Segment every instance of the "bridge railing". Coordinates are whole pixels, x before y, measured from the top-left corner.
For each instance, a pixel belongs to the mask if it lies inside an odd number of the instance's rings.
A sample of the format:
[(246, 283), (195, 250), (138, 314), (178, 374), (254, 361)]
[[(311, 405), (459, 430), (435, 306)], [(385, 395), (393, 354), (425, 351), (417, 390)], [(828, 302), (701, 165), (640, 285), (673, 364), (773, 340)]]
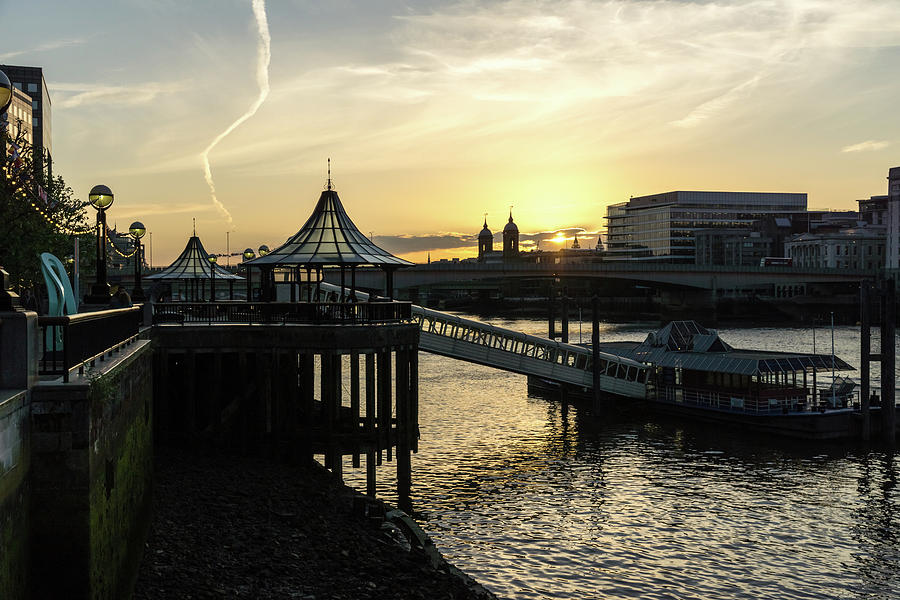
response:
[[(421, 331), (420, 348), (486, 364), (522, 373), (537, 375), (586, 386), (593, 385), (593, 357), (590, 349), (502, 328), (414, 305), (411, 310), (413, 320), (418, 323)], [(633, 396), (645, 396), (650, 367), (632, 360), (601, 351), (599, 364), (602, 382), (608, 390)], [(322, 283), (318, 291), (320, 299), (339, 300), (341, 288), (332, 284)], [(471, 351), (467, 353), (459, 347), (463, 344), (482, 350), (485, 356), (474, 357)], [(368, 300), (368, 295), (357, 291), (357, 297)], [(526, 366), (522, 360), (532, 361)], [(454, 354), (451, 346), (457, 346)]]
[(184, 302), (158, 303), (153, 305), (153, 320), (155, 324), (177, 323), (260, 324), (372, 324), (411, 321), (411, 302), (358, 302), (354, 303), (328, 302), (272, 302), (252, 303), (238, 302)]
[[(593, 370), (593, 357), (590, 349), (500, 328), (487, 324), (415, 306), (414, 318), (423, 333), (436, 335), (550, 363), (582, 371), (591, 374)], [(647, 366), (632, 360), (601, 352), (599, 364), (601, 375), (626, 381), (645, 384), (650, 373)]]
[(142, 319), (142, 306), (135, 306), (127, 308), (106, 310), (55, 317), (45, 316), (38, 317), (38, 323), (41, 333), (43, 352), (38, 367), (40, 375), (63, 375), (63, 382), (68, 382), (72, 370), (79, 368), (79, 374), (83, 374), (85, 366), (93, 366), (97, 359), (102, 360), (105, 355), (137, 339)]

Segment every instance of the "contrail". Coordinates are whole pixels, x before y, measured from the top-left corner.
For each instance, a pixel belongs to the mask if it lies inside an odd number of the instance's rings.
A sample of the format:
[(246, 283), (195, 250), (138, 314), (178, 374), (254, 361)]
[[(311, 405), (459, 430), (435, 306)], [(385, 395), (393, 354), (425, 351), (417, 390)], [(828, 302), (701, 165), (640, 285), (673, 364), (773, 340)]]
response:
[(226, 218), (229, 226), (233, 227), (233, 217), (223, 204), (217, 199), (215, 186), (210, 168), (209, 153), (218, 143), (244, 122), (255, 114), (266, 98), (269, 92), (268, 68), (271, 56), (271, 41), (265, 9), (265, 0), (252, 0), (252, 8), (257, 24), (259, 38), (257, 46), (258, 53), (256, 75), (259, 91), (259, 95), (246, 112), (223, 131), (201, 152), (205, 179), (209, 187), (213, 204), (222, 216)]

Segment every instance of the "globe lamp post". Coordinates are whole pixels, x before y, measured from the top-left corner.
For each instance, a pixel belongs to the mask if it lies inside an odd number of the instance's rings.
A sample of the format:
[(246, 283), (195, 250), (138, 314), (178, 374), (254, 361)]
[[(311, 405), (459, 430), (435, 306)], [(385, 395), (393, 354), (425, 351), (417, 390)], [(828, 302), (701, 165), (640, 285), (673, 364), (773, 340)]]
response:
[[(247, 293), (247, 302), (252, 302), (252, 291), (251, 274), (250, 265), (245, 266), (246, 271)], [(256, 257), (256, 255), (253, 249), (248, 247), (244, 250), (242, 254), (244, 261), (248, 261)]]
[[(260, 267), (260, 300), (268, 302), (268, 301), (272, 300), (271, 293), (271, 288), (272, 270), (269, 268)], [(271, 251), (267, 245), (264, 244), (259, 246), (257, 251), (260, 258), (268, 254)]]
[[(5, 115), (8, 108), (11, 103), (13, 96), (12, 84), (4, 72), (0, 70), (0, 149), (2, 149), (3, 155), (2, 160), (6, 160), (6, 138)], [(9, 275), (0, 265), (0, 311), (11, 311), (17, 309), (19, 301), (18, 295), (14, 293), (10, 287), (9, 279)]]
[(208, 255), (208, 260), (210, 264), (210, 277), (211, 281), (210, 286), (210, 303), (215, 302), (215, 270), (217, 262), (217, 255), (213, 254)]
[(110, 299), (110, 287), (107, 281), (106, 262), (106, 247), (107, 243), (106, 222), (106, 211), (113, 204), (114, 196), (110, 188), (104, 185), (95, 185), (89, 193), (89, 203), (98, 211), (97, 218), (97, 270), (96, 283), (92, 285), (91, 294), (86, 300), (87, 303), (98, 304), (107, 304)]
[(146, 233), (146, 228), (141, 222), (135, 221), (129, 228), (129, 232), (134, 240), (135, 249), (134, 254), (134, 262), (135, 266), (134, 277), (134, 287), (132, 297), (133, 301), (142, 301), (146, 299), (142, 287), (141, 277), (142, 269), (142, 245), (140, 240)]

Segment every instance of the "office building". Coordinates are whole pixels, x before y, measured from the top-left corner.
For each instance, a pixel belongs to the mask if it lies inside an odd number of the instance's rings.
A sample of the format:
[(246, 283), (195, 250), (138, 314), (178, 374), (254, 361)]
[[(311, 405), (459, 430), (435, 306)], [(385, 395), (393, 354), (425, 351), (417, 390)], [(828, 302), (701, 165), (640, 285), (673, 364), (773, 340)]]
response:
[(32, 102), (30, 96), (14, 87), (12, 100), (7, 112), (0, 119), (2, 119), (2, 127), (6, 132), (9, 139), (13, 141), (20, 139), (24, 140), (27, 144), (33, 144), (32, 111)]
[(894, 167), (889, 170), (888, 198), (886, 210), (887, 231), (886, 236), (887, 254), (885, 267), (893, 271), (895, 277), (900, 274), (900, 167)]
[(32, 67), (0, 64), (0, 68), (7, 76), (15, 88), (27, 94), (30, 99), (31, 107), (31, 122), (36, 165), (50, 169), (52, 153), (51, 130), (51, 106), (50, 97), (41, 67)]
[(606, 216), (608, 231), (606, 260), (651, 261), (681, 263), (695, 263), (695, 231), (714, 229), (743, 229), (749, 231), (754, 223), (769, 217), (790, 217), (807, 211), (807, 195), (802, 193), (674, 191), (664, 193), (632, 198), (628, 201), (608, 207)]

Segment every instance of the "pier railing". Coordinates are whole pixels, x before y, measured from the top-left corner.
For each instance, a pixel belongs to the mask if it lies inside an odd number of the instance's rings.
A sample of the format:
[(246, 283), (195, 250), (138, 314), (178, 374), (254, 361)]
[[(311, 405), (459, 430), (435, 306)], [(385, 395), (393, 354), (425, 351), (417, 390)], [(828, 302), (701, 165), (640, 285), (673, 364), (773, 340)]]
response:
[(40, 375), (62, 375), (64, 382), (68, 382), (71, 371), (77, 368), (80, 374), (84, 373), (85, 366), (93, 366), (98, 359), (102, 360), (109, 353), (136, 340), (138, 336), (143, 310), (141, 305), (127, 308), (107, 310), (54, 317), (48, 316), (38, 316), (38, 323), (41, 333), (43, 352), (38, 366)]
[(252, 303), (238, 302), (185, 302), (157, 303), (153, 305), (153, 320), (155, 324), (175, 323), (238, 324), (368, 324), (402, 322), (411, 320), (411, 304), (407, 302), (292, 302), (270, 302)]

